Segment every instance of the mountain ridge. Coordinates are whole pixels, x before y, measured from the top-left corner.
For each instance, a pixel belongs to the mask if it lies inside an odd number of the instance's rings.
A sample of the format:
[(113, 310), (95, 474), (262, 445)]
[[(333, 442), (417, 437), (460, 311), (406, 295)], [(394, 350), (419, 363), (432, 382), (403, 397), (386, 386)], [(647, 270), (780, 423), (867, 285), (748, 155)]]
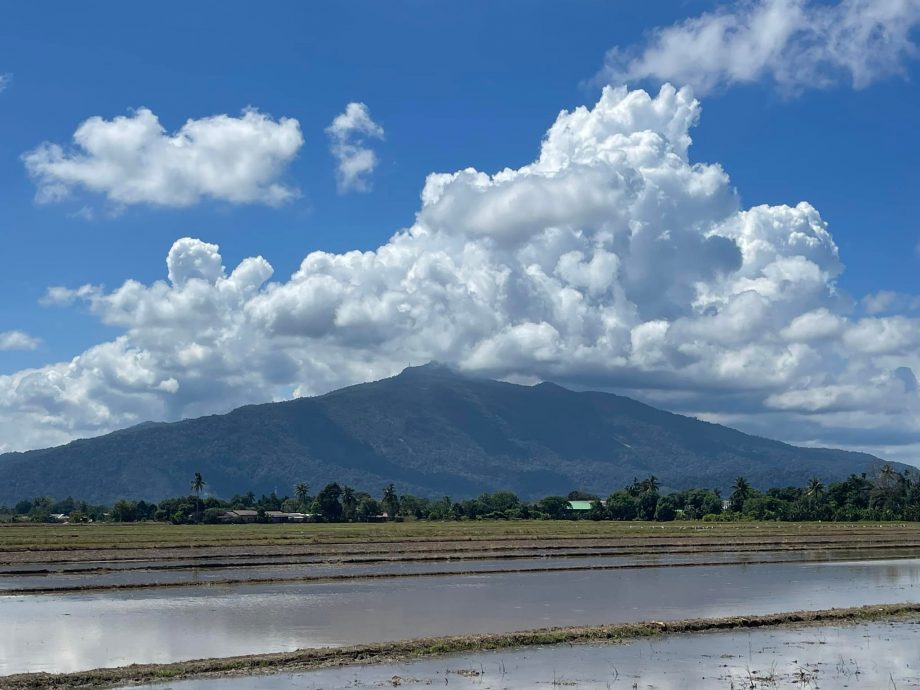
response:
[(528, 498), (580, 489), (605, 495), (638, 477), (656, 474), (665, 488), (725, 488), (740, 474), (759, 487), (803, 483), (813, 475), (830, 482), (883, 463), (872, 455), (841, 450), (798, 447), (655, 408), (624, 396), (596, 391), (573, 391), (550, 382), (526, 386), (465, 375), (435, 361), (375, 382), (358, 384), (313, 397), (240, 407), (228, 413), (172, 422), (146, 422), (98, 437), (76, 440), (62, 446), (0, 455), (0, 504), (38, 495), (72, 496), (91, 501), (109, 501), (122, 497), (156, 499), (188, 492), (189, 477), (200, 470), (214, 495), (226, 496), (245, 491), (289, 493), (294, 482), (305, 480), (315, 488), (333, 480), (371, 491), (393, 481), (400, 492), (431, 496), (447, 494), (458, 498), (506, 488)]

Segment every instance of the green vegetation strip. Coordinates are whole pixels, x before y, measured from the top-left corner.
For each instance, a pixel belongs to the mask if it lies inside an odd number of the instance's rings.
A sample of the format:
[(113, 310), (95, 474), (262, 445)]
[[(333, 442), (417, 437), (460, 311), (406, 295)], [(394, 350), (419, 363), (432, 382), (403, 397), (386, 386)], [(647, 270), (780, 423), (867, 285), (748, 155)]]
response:
[(71, 563), (105, 561), (127, 563), (146, 560), (213, 560), (219, 558), (243, 558), (297, 556), (309, 556), (328, 559), (346, 557), (373, 556), (390, 558), (415, 554), (448, 553), (499, 553), (520, 551), (527, 552), (588, 552), (604, 549), (615, 549), (632, 554), (643, 550), (647, 553), (711, 550), (752, 550), (850, 548), (854, 546), (891, 547), (917, 546), (920, 542), (915, 534), (878, 536), (846, 535), (830, 538), (806, 537), (780, 540), (768, 539), (746, 540), (738, 539), (718, 541), (693, 539), (644, 541), (591, 539), (589, 543), (579, 543), (575, 540), (566, 540), (561, 544), (555, 544), (550, 540), (465, 541), (461, 543), (447, 541), (416, 543), (398, 542), (388, 545), (355, 542), (338, 548), (326, 546), (301, 548), (289, 546), (282, 551), (264, 551), (258, 548), (239, 552), (232, 547), (201, 547), (216, 550), (208, 553), (192, 552), (171, 553), (159, 548), (137, 550), (128, 557), (112, 555), (109, 550), (92, 552), (87, 558), (77, 556), (70, 558), (48, 557), (51, 552), (28, 550), (29, 558), (9, 558), (10, 554), (21, 551), (0, 551), (0, 561)]
[(851, 608), (670, 621), (652, 621), (609, 625), (542, 629), (510, 633), (442, 637), (334, 648), (309, 649), (286, 652), (197, 660), (165, 664), (143, 664), (64, 674), (30, 673), (0, 678), (0, 686), (5, 690), (76, 690), (198, 678), (300, 671), (356, 664), (398, 663), (425, 657), (527, 646), (594, 643), (614, 643), (666, 634), (747, 629), (767, 627), (836, 624), (920, 617), (920, 602)]
[(835, 523), (738, 522), (708, 523), (697, 521), (683, 521), (664, 523), (530, 520), (498, 521), (477, 521), (448, 523), (420, 521), (379, 524), (233, 525), (173, 525), (153, 523), (73, 525), (53, 525), (31, 524), (0, 525), (0, 551), (160, 548), (190, 549), (212, 547), (303, 544), (308, 545), (346, 545), (353, 541), (381, 543), (421, 540), (449, 541), (519, 539), (530, 537), (543, 539), (640, 538), (709, 536), (730, 538), (780, 535), (794, 538), (802, 534), (863, 534), (920, 532), (920, 523), (889, 522)]
[(216, 545), (208, 544), (133, 547), (112, 545), (93, 549), (83, 547), (76, 549), (25, 547), (0, 547), (0, 564), (97, 561), (176, 560), (270, 556), (314, 555), (324, 557), (378, 553), (509, 550), (527, 549), (560, 550), (590, 548), (653, 549), (720, 547), (754, 547), (775, 546), (783, 548), (840, 544), (853, 545), (870, 544), (874, 545), (916, 543), (920, 534), (920, 529), (905, 529), (896, 527), (870, 534), (854, 531), (829, 531), (816, 526), (812, 531), (793, 534), (778, 534), (766, 527), (758, 534), (739, 534), (690, 530), (682, 534), (673, 533), (570, 537), (507, 537), (489, 538), (484, 535), (457, 540), (450, 539), (428, 540), (375, 540), (370, 534), (364, 542), (285, 544), (268, 543)]

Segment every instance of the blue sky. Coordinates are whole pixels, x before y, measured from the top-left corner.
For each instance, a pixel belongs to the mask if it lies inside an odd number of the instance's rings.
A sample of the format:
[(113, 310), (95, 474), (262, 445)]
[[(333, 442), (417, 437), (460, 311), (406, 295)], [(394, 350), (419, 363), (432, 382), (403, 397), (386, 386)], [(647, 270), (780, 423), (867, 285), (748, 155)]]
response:
[[(55, 6), (21, 3), (6, 8), (0, 31), (0, 74), (10, 75), (0, 95), (0, 234), (0, 331), (29, 334), (32, 346), (0, 350), (0, 375), (10, 376), (64, 362), (142, 326), (110, 315), (99, 301), (71, 299), (67, 305), (40, 305), (49, 287), (98, 286), (99, 295), (110, 295), (129, 278), (147, 286), (166, 278), (165, 257), (176, 240), (187, 235), (217, 245), (228, 273), (245, 258), (261, 255), (274, 267), (273, 281), (286, 282), (308, 253), (375, 249), (415, 222), (427, 174), (472, 168), (490, 174), (537, 160), (541, 141), (561, 110), (596, 104), (604, 82), (621, 79), (656, 94), (661, 81), (683, 86), (684, 71), (642, 67), (642, 51), (655, 51), (655, 27), (672, 27), (719, 10), (712, 2), (527, 2), (431, 3), (427, 2), (265, 3), (256, 11), (250, 3), (222, 2)], [(772, 64), (794, 54), (795, 32), (783, 52), (763, 58), (760, 71), (707, 86), (704, 65), (691, 75), (703, 112), (691, 133), (690, 161), (720, 164), (738, 195), (739, 208), (809, 202), (827, 223), (845, 269), (828, 279), (850, 301), (835, 312), (853, 321), (871, 314), (860, 300), (887, 291), (899, 294), (882, 299), (888, 312), (912, 319), (920, 258), (918, 216), (917, 60), (896, 51), (889, 66), (875, 66), (863, 84), (851, 63), (822, 64), (794, 79)], [(304, 142), (271, 179), (300, 195), (280, 205), (206, 198), (185, 206), (111, 202), (104, 194), (73, 183), (68, 198), (48, 203), (35, 200), (40, 184), (22, 157), (48, 141), (72, 156), (74, 131), (90, 117), (109, 121), (149, 107), (169, 134), (187, 122), (222, 114), (236, 119), (249, 106), (272, 118), (296, 118)], [(884, 433), (903, 436), (911, 454), (920, 425), (914, 412), (889, 425), (869, 403), (847, 403), (832, 411), (763, 402), (810, 385), (853, 386), (854, 370), (813, 373), (782, 390), (748, 383), (729, 386), (734, 403), (718, 403), (686, 381), (673, 385), (635, 381), (619, 367), (600, 376), (597, 364), (569, 370), (559, 354), (553, 366), (474, 364), (471, 346), (454, 351), (458, 365), (518, 380), (556, 379), (623, 390), (661, 404), (766, 433), (785, 415), (775, 434), (798, 442), (831, 442), (865, 428), (867, 436), (849, 446), (881, 449)], [(349, 103), (361, 103), (385, 135), (365, 138), (377, 161), (365, 190), (338, 190), (327, 128)], [(11, 449), (103, 431), (144, 415), (172, 418), (221, 409), (205, 394), (180, 406), (163, 403), (121, 414), (106, 400), (103, 418), (80, 423), (64, 415), (52, 432), (43, 433), (39, 414), (35, 433), (6, 445)], [(398, 365), (389, 355), (377, 363), (362, 345), (359, 366), (336, 380), (303, 365), (230, 399), (241, 402), (278, 398), (388, 373)], [(872, 17), (873, 2), (825, 3), (763, 0), (786, 16), (803, 11), (802, 22), (820, 26), (822, 12), (839, 11), (861, 23)], [(916, 2), (898, 4), (907, 42), (913, 41)], [(898, 363), (875, 360), (859, 369), (873, 382)], [(450, 359), (451, 347), (413, 344), (412, 354)], [(618, 46), (633, 56), (604, 68), (606, 52)], [(801, 40), (839, 42), (830, 29)], [(908, 344), (899, 355), (909, 370), (917, 352)], [(46, 411), (61, 409), (56, 402), (29, 400)], [(865, 416), (840, 417), (856, 408)], [(735, 18), (757, 26), (757, 17)]]

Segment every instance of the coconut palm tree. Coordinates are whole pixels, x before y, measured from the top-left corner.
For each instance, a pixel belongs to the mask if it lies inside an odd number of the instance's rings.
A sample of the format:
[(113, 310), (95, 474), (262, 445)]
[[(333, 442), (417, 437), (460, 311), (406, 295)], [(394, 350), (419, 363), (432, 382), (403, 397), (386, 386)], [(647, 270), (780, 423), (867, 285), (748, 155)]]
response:
[(879, 470), (872, 493), (873, 501), (876, 507), (881, 507), (896, 514), (901, 508), (901, 500), (907, 488), (907, 483), (903, 475), (896, 471), (892, 465), (885, 463)]
[(190, 486), (196, 494), (196, 522), (200, 522), (200, 495), (206, 484), (200, 472), (196, 472)]
[(824, 484), (816, 477), (814, 477), (808, 481), (805, 491), (806, 496), (813, 498), (819, 498), (824, 492)]
[(345, 518), (349, 520), (353, 519), (358, 502), (353, 488), (345, 484), (342, 491), (342, 502)]
[(309, 485), (305, 482), (300, 481), (296, 484), (294, 488), (295, 494), (298, 500), (301, 510), (305, 508), (306, 499), (308, 495), (309, 491)]
[(384, 510), (391, 518), (397, 514), (399, 507), (399, 501), (394, 484), (390, 483), (384, 489), (381, 503)]
[(740, 512), (743, 506), (745, 500), (751, 496), (752, 490), (750, 485), (744, 477), (740, 476), (735, 480), (733, 487), (733, 491), (729, 499), (729, 506), (732, 511), (736, 512)]

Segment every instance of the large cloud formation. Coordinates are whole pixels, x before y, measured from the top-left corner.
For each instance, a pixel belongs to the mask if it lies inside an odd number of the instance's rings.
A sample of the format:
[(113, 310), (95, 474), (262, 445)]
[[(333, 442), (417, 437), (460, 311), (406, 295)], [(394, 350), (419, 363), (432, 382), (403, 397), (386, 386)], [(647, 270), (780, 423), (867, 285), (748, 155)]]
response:
[(701, 110), (690, 91), (665, 85), (657, 95), (607, 87), (595, 107), (562, 112), (543, 139), (539, 157), (531, 164), (490, 175), (473, 169), (428, 176), (415, 222), (374, 251), (337, 254), (313, 251), (287, 281), (271, 281), (272, 267), (262, 257), (248, 258), (228, 272), (215, 245), (191, 238), (178, 239), (167, 256), (168, 279), (145, 285), (131, 280), (111, 292), (92, 286), (49, 290), (48, 302), (86, 301), (103, 322), (123, 329), (123, 335), (65, 362), (0, 378), (0, 436), (8, 448), (33, 447), (151, 419), (168, 419), (226, 410), (239, 404), (314, 393), (391, 374), (410, 364), (437, 358), (477, 373), (526, 381), (541, 379), (628, 391), (664, 405), (791, 440), (886, 449), (901, 460), (920, 436), (917, 372), (920, 320), (894, 315), (871, 315), (835, 286), (843, 268), (834, 242), (818, 211), (808, 204), (743, 208), (722, 167), (689, 160), (690, 132)]
[(651, 33), (646, 45), (609, 51), (600, 77), (605, 81), (631, 82), (649, 79), (692, 85), (700, 95), (715, 88), (764, 80), (772, 81), (785, 91), (794, 92), (805, 88), (826, 87), (847, 79), (857, 89), (878, 79), (902, 72), (904, 61), (919, 54), (912, 37), (920, 21), (920, 2), (916, 0), (842, 0), (835, 4), (804, 0), (753, 0), (736, 3)]
[(276, 121), (252, 108), (235, 117), (223, 114), (188, 121), (174, 134), (167, 133), (154, 113), (141, 107), (130, 115), (107, 120), (94, 116), (81, 124), (74, 133), (75, 150), (67, 151), (57, 144), (45, 143), (22, 156), (25, 166), (38, 185), (37, 200), (41, 202), (61, 201), (78, 188), (105, 195), (108, 201), (118, 205), (143, 204), (172, 207), (190, 206), (206, 198), (235, 204), (256, 203), (279, 205), (297, 196), (298, 190), (280, 183), (279, 178), (302, 146), (303, 140), (298, 121), (288, 117)]

